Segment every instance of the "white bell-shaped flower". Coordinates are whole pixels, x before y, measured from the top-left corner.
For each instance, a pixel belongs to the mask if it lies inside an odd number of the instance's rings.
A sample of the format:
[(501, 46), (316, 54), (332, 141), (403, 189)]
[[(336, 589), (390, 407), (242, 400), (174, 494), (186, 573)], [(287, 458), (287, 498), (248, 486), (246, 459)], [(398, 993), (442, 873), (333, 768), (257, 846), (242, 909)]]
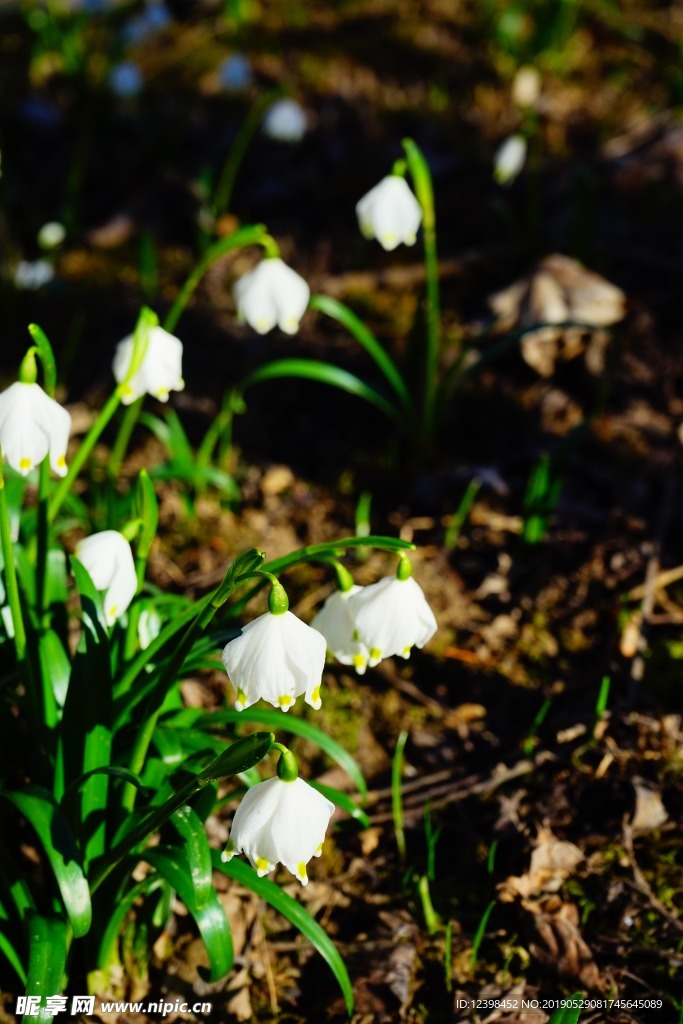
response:
[(306, 867), (312, 857), (320, 855), (329, 821), (335, 806), (320, 793), (302, 780), (284, 781), (279, 778), (273, 778), (250, 788), (243, 798), (234, 816), (227, 846), (221, 858), (227, 862), (237, 853), (245, 853), (260, 877), (271, 871), (280, 862), (306, 886), (308, 880)]
[(135, 565), (130, 543), (121, 533), (115, 530), (104, 530), (80, 541), (75, 550), (75, 555), (87, 570), (97, 590), (106, 592), (104, 596), (104, 611), (107, 624), (112, 625), (128, 608), (137, 590), (137, 579)]
[(397, 655), (408, 659), (413, 645), (422, 648), (436, 632), (437, 623), (420, 587), (412, 577), (401, 578), (403, 561), (397, 575), (386, 578), (361, 590), (349, 598), (349, 608), (354, 620), (358, 638), (368, 649), (368, 663), (371, 668), (384, 658)]
[(354, 619), (348, 602), (352, 596), (361, 592), (364, 588), (356, 584), (346, 590), (337, 590), (328, 597), (320, 611), (311, 622), (311, 627), (317, 630), (324, 636), (328, 649), (341, 664), (352, 665), (360, 676), (365, 673), (369, 656), (367, 647), (358, 638)]
[(296, 333), (310, 298), (310, 289), (306, 281), (279, 258), (265, 258), (252, 270), (237, 281), (233, 290), (239, 320), (247, 323), (259, 334), (265, 334), (277, 325), (284, 332), (291, 335)]
[(385, 250), (390, 251), (402, 243), (409, 245), (414, 245), (423, 214), (421, 206), (404, 178), (398, 175), (390, 175), (385, 177), (356, 203), (356, 211), (361, 231), (366, 238), (376, 238)]
[(237, 691), (236, 710), (243, 710), (262, 698), (275, 707), (287, 711), (303, 693), (307, 703), (317, 710), (321, 705), (320, 690), (326, 650), (325, 639), (319, 632), (304, 623), (289, 611), (277, 614), (268, 611), (243, 627), (241, 635), (228, 643), (223, 651), (222, 658), (226, 671)]
[(514, 134), (506, 139), (497, 150), (494, 159), (494, 177), (498, 184), (505, 185), (511, 184), (523, 169), (527, 154), (527, 143), (525, 137), (520, 134)]
[(308, 119), (305, 111), (298, 102), (290, 98), (283, 98), (273, 103), (268, 109), (264, 117), (262, 125), (263, 132), (270, 138), (276, 141), (295, 143), (300, 141), (306, 133), (308, 126)]
[[(139, 367), (130, 380), (126, 381), (121, 399), (124, 405), (130, 404), (146, 393), (162, 401), (167, 401), (171, 390), (181, 391), (185, 386), (182, 376), (182, 363), (183, 345), (179, 339), (158, 326), (148, 327), (148, 336), (147, 345)], [(126, 379), (131, 363), (134, 345), (134, 336), (130, 335), (118, 343), (115, 354), (112, 367), (115, 380), (120, 384)]]
[(38, 384), (17, 381), (0, 394), (0, 443), (4, 457), (12, 468), (25, 476), (49, 454), (51, 469), (62, 478), (67, 472), (66, 453), (71, 424), (71, 415), (54, 400), (50, 398)]

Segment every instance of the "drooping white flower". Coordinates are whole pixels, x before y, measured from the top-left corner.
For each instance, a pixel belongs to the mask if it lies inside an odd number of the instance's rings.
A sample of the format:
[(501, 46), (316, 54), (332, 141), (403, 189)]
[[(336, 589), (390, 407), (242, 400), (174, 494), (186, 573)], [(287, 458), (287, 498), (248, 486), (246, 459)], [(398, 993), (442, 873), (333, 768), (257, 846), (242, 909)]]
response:
[(301, 141), (307, 131), (308, 125), (307, 115), (301, 105), (291, 98), (284, 98), (273, 103), (268, 109), (264, 117), (262, 125), (263, 132), (272, 140), (294, 143)]
[(390, 175), (385, 177), (357, 202), (356, 211), (361, 231), (366, 238), (376, 238), (385, 250), (390, 251), (402, 243), (409, 245), (415, 244), (418, 229), (422, 220), (422, 208), (404, 178), (398, 175)]
[[(182, 376), (182, 362), (183, 346), (179, 339), (158, 326), (148, 327), (148, 341), (141, 363), (134, 375), (126, 384), (121, 400), (124, 405), (128, 405), (146, 393), (162, 401), (167, 401), (171, 390), (181, 391), (185, 385)], [(134, 336), (130, 335), (117, 344), (112, 369), (117, 383), (124, 381), (130, 367), (134, 344)]]
[(514, 134), (506, 139), (497, 150), (494, 159), (494, 178), (501, 186), (511, 184), (523, 169), (527, 153), (527, 143), (525, 137), (520, 134)]
[(408, 659), (413, 645), (422, 648), (437, 630), (437, 623), (420, 587), (412, 577), (401, 578), (399, 569), (399, 575), (387, 577), (377, 583), (366, 587), (349, 598), (349, 608), (354, 620), (358, 638), (369, 650), (368, 664), (371, 668), (384, 658), (397, 655)]
[(227, 846), (221, 858), (227, 862), (237, 853), (245, 853), (260, 877), (268, 873), (280, 862), (306, 886), (308, 879), (306, 868), (311, 857), (320, 855), (328, 823), (335, 806), (321, 794), (299, 778), (290, 782), (274, 778), (253, 786), (245, 795), (234, 816)]
[(223, 651), (222, 658), (226, 671), (237, 691), (235, 708), (241, 711), (262, 698), (286, 712), (300, 695), (305, 694), (305, 701), (316, 710), (321, 706), (320, 690), (326, 650), (325, 638), (288, 611), (278, 614), (268, 611), (243, 627), (241, 635), (228, 643)]
[(364, 674), (368, 663), (368, 649), (357, 637), (355, 622), (348, 602), (352, 596), (361, 592), (365, 588), (355, 585), (346, 590), (337, 590), (328, 597), (320, 611), (311, 622), (311, 627), (319, 631), (326, 640), (327, 648), (340, 663), (353, 666), (358, 674)]
[(0, 443), (4, 457), (12, 468), (25, 476), (49, 454), (51, 469), (62, 478), (67, 472), (66, 453), (71, 424), (71, 415), (54, 400), (48, 396), (38, 384), (17, 381), (0, 394)]
[(279, 258), (265, 258), (254, 269), (239, 279), (234, 286), (233, 292), (237, 307), (238, 319), (247, 322), (258, 334), (265, 334), (277, 325), (286, 333), (292, 335), (298, 330), (300, 321), (307, 307), (310, 296), (310, 289), (306, 281)]
[(79, 542), (75, 550), (75, 555), (87, 570), (97, 590), (106, 591), (104, 598), (104, 611), (107, 624), (112, 625), (128, 608), (137, 590), (137, 579), (135, 565), (130, 543), (121, 533), (115, 530), (106, 530), (90, 536)]

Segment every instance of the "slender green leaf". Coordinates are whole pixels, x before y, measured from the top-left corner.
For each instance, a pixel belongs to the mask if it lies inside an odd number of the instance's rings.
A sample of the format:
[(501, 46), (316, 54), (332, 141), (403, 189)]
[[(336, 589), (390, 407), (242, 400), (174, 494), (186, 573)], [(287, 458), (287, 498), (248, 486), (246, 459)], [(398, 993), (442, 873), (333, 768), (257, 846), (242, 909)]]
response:
[[(29, 965), (26, 992), (27, 997), (38, 997), (42, 1000), (47, 997), (59, 995), (62, 990), (68, 945), (67, 932), (67, 920), (55, 917), (43, 917), (37, 914), (32, 914), (29, 923)], [(37, 1015), (25, 1015), (23, 1021), (33, 1022), (37, 1020), (42, 1024), (54, 1021), (54, 1016), (42, 1005)]]
[(83, 629), (78, 651), (74, 660), (62, 724), (62, 736), (66, 787), (75, 779), (90, 775), (81, 793), (79, 818), (84, 830), (84, 854), (86, 862), (102, 855), (107, 845), (106, 824), (109, 784), (107, 773), (95, 773), (94, 769), (108, 766), (111, 758), (112, 740), (112, 694), (110, 641), (99, 595), (86, 568), (74, 557), (72, 565), (81, 601)]
[(395, 363), (368, 327), (346, 306), (332, 297), (323, 295), (313, 295), (309, 302), (309, 308), (317, 310), (337, 321), (348, 330), (367, 352), (382, 372), (396, 394), (406, 412), (414, 417), (414, 408), (409, 391)]
[(470, 956), (470, 969), (473, 971), (476, 965), (478, 956), (479, 949), (484, 938), (489, 919), (493, 910), (496, 905), (496, 900), (492, 900), (487, 906), (480, 920), (475, 934), (473, 940), (472, 948)]
[[(578, 1024), (581, 1010), (581, 1004), (583, 1001), (583, 996), (581, 992), (574, 992), (566, 1001), (571, 1006), (556, 1009), (549, 1021), (548, 1024)], [(575, 1007), (570, 1004), (577, 1004)]]
[(27, 786), (18, 791), (5, 791), (0, 794), (12, 803), (29, 822), (37, 834), (54, 874), (75, 936), (79, 937), (86, 934), (90, 928), (92, 912), (88, 884), (83, 871), (81, 854), (66, 819), (50, 792), (37, 786)]
[(61, 709), (65, 704), (71, 672), (71, 664), (67, 653), (58, 635), (54, 630), (48, 629), (38, 637), (38, 654), (41, 676), (50, 682), (56, 706)]
[(208, 902), (213, 891), (212, 878), (211, 852), (203, 823), (190, 806), (186, 805), (174, 813), (171, 818), (171, 822), (177, 830), (184, 842), (185, 853), (193, 887), (195, 903), (198, 908), (202, 907)]
[(218, 851), (213, 850), (211, 855), (214, 869), (219, 870), (262, 898), (286, 918), (309, 940), (331, 969), (343, 995), (349, 1015), (353, 1012), (354, 1001), (352, 984), (343, 960), (336, 947), (321, 926), (313, 919), (305, 908), (293, 899), (268, 878), (260, 877), (252, 867), (235, 857), (227, 863), (222, 862)]
[(105, 969), (116, 961), (116, 944), (119, 933), (127, 916), (137, 899), (150, 894), (164, 885), (164, 881), (159, 875), (151, 874), (123, 894), (119, 896), (102, 936), (99, 947), (97, 961), (99, 969)]
[(167, 847), (158, 847), (144, 851), (144, 857), (164, 878), (173, 888), (185, 904), (197, 925), (209, 957), (210, 967), (210, 981), (216, 981), (228, 974), (233, 962), (233, 946), (229, 922), (215, 890), (212, 886), (204, 894), (204, 900), (200, 907), (197, 903), (192, 873), (180, 850)]
[(405, 413), (385, 397), (358, 377), (329, 363), (313, 360), (292, 358), (272, 361), (266, 364), (248, 376), (242, 384), (242, 390), (264, 381), (286, 378), (307, 379), (332, 386), (363, 399), (377, 408), (402, 429), (407, 427)]
[(228, 708), (209, 713), (198, 719), (195, 727), (208, 729), (228, 723), (249, 722), (254, 723), (300, 736), (315, 743), (333, 760), (346, 771), (363, 798), (367, 797), (367, 786), (360, 768), (352, 756), (336, 741), (306, 720), (284, 715), (279, 711), (256, 708), (250, 708), (240, 711)]

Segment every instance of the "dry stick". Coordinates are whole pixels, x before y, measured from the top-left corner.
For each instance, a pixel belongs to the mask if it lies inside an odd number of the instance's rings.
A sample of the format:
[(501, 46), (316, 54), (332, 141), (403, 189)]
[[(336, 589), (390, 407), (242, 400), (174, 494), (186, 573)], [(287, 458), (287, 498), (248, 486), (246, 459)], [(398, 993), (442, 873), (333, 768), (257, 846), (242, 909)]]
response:
[(635, 884), (631, 883), (632, 887), (646, 897), (653, 908), (683, 934), (683, 922), (679, 921), (677, 917), (663, 905), (655, 895), (636, 861), (633, 845), (633, 829), (625, 816), (623, 824), (624, 847), (634, 876)]
[(633, 702), (639, 684), (642, 680), (645, 668), (645, 654), (652, 615), (654, 611), (656, 600), (657, 581), (661, 566), (660, 559), (662, 542), (668, 523), (672, 503), (674, 484), (670, 475), (665, 481), (653, 544), (653, 551), (647, 566), (641, 610), (641, 626), (637, 652), (632, 662), (630, 678), (631, 682), (628, 698), (629, 703)]
[[(454, 780), (443, 799), (433, 800), (429, 792), (422, 794), (419, 804), (414, 807), (404, 805), (406, 825), (413, 825), (421, 819), (427, 801), (428, 799), (433, 810), (478, 794), (491, 794), (499, 787), (514, 779), (529, 773), (549, 760), (556, 760), (555, 755), (548, 751), (542, 751), (533, 759), (524, 759), (502, 772), (496, 777), (488, 775), (468, 784), (469, 780)], [(391, 821), (393, 816), (391, 811), (371, 816), (371, 823), (375, 825)]]

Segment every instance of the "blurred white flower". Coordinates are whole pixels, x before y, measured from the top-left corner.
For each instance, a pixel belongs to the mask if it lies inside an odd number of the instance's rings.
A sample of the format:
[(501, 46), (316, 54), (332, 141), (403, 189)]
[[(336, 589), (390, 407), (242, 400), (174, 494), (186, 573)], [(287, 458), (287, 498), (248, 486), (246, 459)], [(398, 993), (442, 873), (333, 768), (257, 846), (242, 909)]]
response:
[(390, 251), (402, 243), (409, 245), (415, 244), (418, 229), (422, 220), (422, 208), (403, 176), (387, 175), (356, 203), (356, 211), (361, 231), (366, 238), (376, 238), (385, 250)]
[(533, 107), (539, 99), (541, 90), (541, 75), (535, 67), (529, 66), (523, 66), (518, 69), (513, 80), (511, 93), (513, 102), (519, 107)]
[(420, 587), (412, 577), (402, 579), (398, 576), (390, 576), (372, 585), (365, 587), (349, 598), (349, 607), (354, 620), (359, 640), (366, 645), (369, 653), (368, 663), (371, 668), (384, 658), (397, 655), (408, 659), (413, 645), (422, 648), (436, 632), (437, 623)]
[(50, 282), (56, 276), (52, 265), (44, 259), (40, 259), (33, 261), (20, 261), (14, 269), (14, 283), (17, 288), (27, 290), (37, 290)]
[(298, 142), (304, 137), (308, 127), (308, 121), (306, 113), (300, 104), (291, 98), (284, 98), (273, 103), (268, 109), (264, 117), (262, 125), (263, 132), (273, 140), (293, 143)]
[(287, 711), (301, 694), (305, 694), (305, 701), (317, 710), (321, 705), (320, 690), (326, 650), (325, 639), (319, 632), (304, 623), (289, 611), (277, 615), (268, 611), (243, 627), (241, 635), (229, 642), (223, 650), (222, 659), (227, 673), (237, 692), (235, 707), (240, 712), (262, 698), (275, 707)]
[[(168, 401), (170, 390), (183, 391), (182, 364), (183, 346), (179, 339), (158, 326), (148, 328), (148, 342), (141, 363), (134, 375), (125, 385), (121, 400), (124, 405), (128, 405), (146, 393), (162, 401)], [(134, 336), (130, 335), (117, 344), (112, 369), (117, 383), (121, 384), (126, 378), (131, 362), (134, 344)]]
[(252, 83), (253, 77), (251, 65), (247, 57), (239, 52), (228, 57), (223, 61), (218, 70), (218, 79), (221, 86), (228, 91), (239, 92), (246, 90)]
[(66, 234), (65, 226), (60, 223), (55, 221), (51, 221), (44, 224), (40, 229), (37, 236), (38, 243), (41, 248), (47, 250), (54, 249), (60, 246), (64, 241)]
[(117, 530), (104, 530), (80, 541), (75, 550), (75, 555), (87, 570), (97, 590), (106, 592), (104, 596), (104, 611), (107, 624), (112, 625), (128, 608), (137, 590), (137, 576), (131, 547), (127, 539)]
[(364, 674), (368, 663), (368, 651), (366, 646), (357, 639), (355, 623), (349, 605), (349, 598), (365, 589), (355, 585), (346, 590), (337, 590), (328, 597), (319, 613), (312, 620), (311, 627), (319, 631), (326, 640), (327, 648), (340, 663), (353, 666), (358, 674)]
[(501, 186), (511, 184), (523, 169), (527, 154), (527, 143), (525, 137), (520, 134), (514, 134), (505, 140), (497, 150), (494, 157), (494, 178)]
[(133, 61), (122, 61), (112, 68), (109, 75), (109, 85), (114, 94), (124, 99), (133, 98), (141, 92), (144, 84), (144, 78), (141, 69)]
[(0, 443), (4, 457), (12, 468), (25, 476), (49, 454), (51, 469), (62, 478), (67, 472), (66, 453), (71, 423), (71, 415), (55, 401), (49, 397), (37, 383), (25, 383), (17, 381), (0, 394)]
[(298, 330), (300, 321), (307, 307), (310, 296), (310, 289), (306, 281), (279, 258), (265, 258), (251, 271), (239, 279), (235, 284), (233, 290), (239, 321), (246, 321), (258, 334), (265, 334), (277, 325), (287, 334), (294, 334)]
[(299, 778), (289, 782), (276, 777), (256, 785), (247, 791), (234, 816), (227, 846), (222, 855), (223, 861), (228, 861), (237, 853), (245, 853), (260, 877), (267, 874), (280, 862), (306, 886), (308, 879), (306, 867), (312, 857), (320, 855), (330, 817), (334, 810), (334, 805), (315, 789)]

